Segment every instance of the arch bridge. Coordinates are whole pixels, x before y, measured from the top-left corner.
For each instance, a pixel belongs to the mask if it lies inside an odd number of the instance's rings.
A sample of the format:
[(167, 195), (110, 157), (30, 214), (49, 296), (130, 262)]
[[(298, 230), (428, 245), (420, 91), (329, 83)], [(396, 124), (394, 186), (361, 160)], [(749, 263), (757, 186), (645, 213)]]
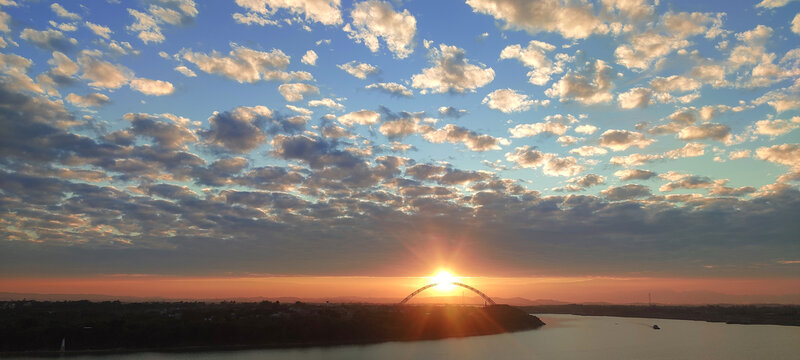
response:
[[(472, 291), (481, 297), (490, 305), (494, 305), (496, 304), (491, 298), (481, 291), (471, 286), (462, 283), (456, 282), (447, 282), (450, 284), (462, 287)], [(424, 286), (420, 288), (413, 292), (401, 301), (399, 304), (402, 305), (408, 302), (412, 298), (418, 294), (430, 288), (441, 284), (439, 283), (433, 283)]]

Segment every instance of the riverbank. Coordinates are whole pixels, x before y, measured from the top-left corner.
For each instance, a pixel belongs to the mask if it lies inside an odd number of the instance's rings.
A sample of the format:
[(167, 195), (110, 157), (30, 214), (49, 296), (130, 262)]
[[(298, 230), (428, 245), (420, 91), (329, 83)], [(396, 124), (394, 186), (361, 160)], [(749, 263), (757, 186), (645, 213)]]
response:
[(327, 346), (402, 341), (424, 340), (494, 334), (538, 328), (545, 323), (517, 308), (505, 305), (481, 307), (461, 306), (400, 306), (394, 305), (281, 303), (277, 302), (243, 303), (230, 302), (214, 303), (190, 302), (164, 303), (134, 303), (77, 301), (61, 302), (14, 301), (0, 303), (0, 354), (58, 354), (63, 339), (67, 353), (92, 353), (138, 351), (200, 351), (234, 349)]
[(593, 305), (570, 304), (566, 305), (554, 305), (524, 306), (520, 308), (533, 314), (561, 314), (650, 318), (684, 320), (694, 320), (735, 324), (750, 324), (800, 326), (800, 306), (794, 305), (715, 305), (693, 306), (639, 305)]

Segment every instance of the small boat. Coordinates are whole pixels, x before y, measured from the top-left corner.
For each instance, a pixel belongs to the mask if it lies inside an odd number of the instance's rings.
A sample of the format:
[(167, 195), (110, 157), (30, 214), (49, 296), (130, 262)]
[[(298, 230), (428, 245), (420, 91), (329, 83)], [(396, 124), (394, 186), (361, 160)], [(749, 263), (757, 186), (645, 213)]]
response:
[(660, 330), (660, 327), (656, 324), (655, 324), (651, 327), (656, 330)]

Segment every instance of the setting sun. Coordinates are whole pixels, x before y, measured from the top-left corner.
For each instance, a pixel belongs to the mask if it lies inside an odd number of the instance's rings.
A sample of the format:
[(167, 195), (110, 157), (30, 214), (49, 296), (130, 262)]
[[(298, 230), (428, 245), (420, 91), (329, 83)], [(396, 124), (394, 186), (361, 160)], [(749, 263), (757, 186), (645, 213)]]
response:
[(452, 291), (456, 286), (452, 284), (457, 281), (457, 278), (448, 271), (446, 270), (440, 270), (436, 275), (431, 278), (432, 282), (437, 284), (435, 287), (436, 290), (443, 291)]

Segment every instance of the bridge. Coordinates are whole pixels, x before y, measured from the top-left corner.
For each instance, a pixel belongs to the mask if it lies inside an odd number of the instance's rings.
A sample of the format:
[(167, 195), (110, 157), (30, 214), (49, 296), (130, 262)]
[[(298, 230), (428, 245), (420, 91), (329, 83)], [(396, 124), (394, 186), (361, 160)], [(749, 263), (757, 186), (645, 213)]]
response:
[[(450, 284), (462, 287), (472, 291), (484, 299), (487, 304), (492, 305), (497, 304), (489, 297), (484, 293), (477, 289), (471, 286), (462, 283), (456, 282), (447, 282)], [(440, 284), (441, 283), (431, 283), (420, 288), (413, 292), (401, 301), (399, 304), (402, 305), (408, 302), (412, 298), (418, 294), (430, 288)]]

